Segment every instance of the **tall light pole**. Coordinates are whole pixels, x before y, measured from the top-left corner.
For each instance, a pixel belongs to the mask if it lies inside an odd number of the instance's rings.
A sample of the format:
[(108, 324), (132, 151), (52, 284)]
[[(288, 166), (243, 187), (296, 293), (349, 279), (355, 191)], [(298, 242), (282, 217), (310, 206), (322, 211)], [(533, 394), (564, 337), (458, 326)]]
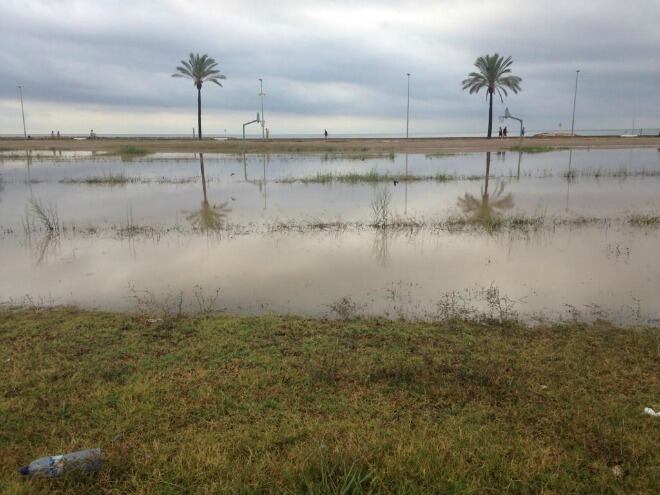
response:
[(579, 68), (577, 71), (576, 69), (576, 78), (574, 95), (573, 112), (572, 118), (571, 133), (572, 137), (574, 134), (574, 127), (575, 117), (576, 103), (578, 84), (578, 77), (580, 72)]
[(24, 134), (24, 138), (27, 139), (26, 126), (25, 121), (24, 110), (23, 101), (22, 90), (22, 86), (18, 86), (21, 104), (22, 118), (23, 122)]
[(407, 73), (407, 108), (406, 129), (406, 139), (408, 139), (409, 135), (409, 113), (410, 91), (410, 78), (411, 74)]
[(263, 91), (263, 79), (259, 77), (260, 85), (260, 91), (259, 95), (261, 99), (261, 118), (262, 136), (262, 140), (266, 139), (265, 138), (265, 119), (264, 115), (263, 98), (266, 95)]

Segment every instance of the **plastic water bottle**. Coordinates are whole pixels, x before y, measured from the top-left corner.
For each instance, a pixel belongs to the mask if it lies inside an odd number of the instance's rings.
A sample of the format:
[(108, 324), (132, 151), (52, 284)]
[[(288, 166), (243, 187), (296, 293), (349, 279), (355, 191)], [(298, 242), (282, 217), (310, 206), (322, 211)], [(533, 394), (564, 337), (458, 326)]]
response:
[(42, 457), (33, 461), (27, 466), (22, 467), (19, 471), (21, 475), (28, 476), (55, 477), (59, 476), (66, 471), (77, 470), (88, 473), (96, 471), (101, 467), (101, 448), (93, 448), (66, 454)]

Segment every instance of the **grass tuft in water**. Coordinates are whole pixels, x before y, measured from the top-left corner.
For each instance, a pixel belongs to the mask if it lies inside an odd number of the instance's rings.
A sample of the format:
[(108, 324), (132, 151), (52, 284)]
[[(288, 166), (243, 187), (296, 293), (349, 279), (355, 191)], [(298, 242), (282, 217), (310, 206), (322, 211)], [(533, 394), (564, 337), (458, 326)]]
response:
[(638, 227), (655, 227), (660, 226), (660, 215), (647, 213), (633, 213), (628, 216), (627, 221), (630, 225)]
[(564, 147), (542, 146), (526, 146), (514, 146), (509, 149), (512, 151), (516, 151), (533, 154), (539, 153), (543, 153), (564, 150), (568, 149)]
[(56, 206), (52, 205), (46, 206), (39, 200), (34, 198), (29, 200), (29, 205), (25, 226), (29, 230), (31, 230), (30, 225), (34, 226), (34, 219), (49, 233), (59, 233), (61, 229), (61, 225)]
[(112, 173), (99, 176), (93, 176), (76, 179), (77, 178), (64, 179), (60, 180), (59, 183), (72, 184), (106, 185), (125, 185), (129, 183), (139, 181), (135, 178), (129, 178), (122, 172), (114, 174)]
[(146, 149), (131, 145), (124, 145), (119, 148), (119, 155), (142, 156), (146, 155), (151, 153)]
[(383, 173), (377, 172), (374, 168), (365, 173), (353, 172), (343, 173), (319, 172), (315, 175), (307, 177), (290, 177), (279, 180), (276, 182), (292, 184), (296, 183), (309, 184), (320, 184), (339, 183), (356, 184), (360, 183), (407, 182), (433, 181), (440, 182), (445, 182), (459, 179), (460, 177), (441, 172), (438, 172), (432, 175), (412, 175)]

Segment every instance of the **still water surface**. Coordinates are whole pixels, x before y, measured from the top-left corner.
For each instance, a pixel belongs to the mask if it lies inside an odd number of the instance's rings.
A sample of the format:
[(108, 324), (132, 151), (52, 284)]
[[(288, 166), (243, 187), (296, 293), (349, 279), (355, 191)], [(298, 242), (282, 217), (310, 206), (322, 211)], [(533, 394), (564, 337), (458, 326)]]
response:
[[(0, 157), (0, 300), (37, 302), (132, 310), (141, 305), (176, 307), (181, 296), (185, 310), (217, 309), (243, 313), (282, 312), (309, 315), (333, 315), (337, 308), (365, 314), (428, 318), (482, 311), (500, 314), (516, 311), (525, 317), (606, 317), (625, 322), (657, 322), (660, 312), (660, 267), (657, 260), (660, 243), (660, 228), (656, 225), (633, 225), (627, 220), (636, 215), (652, 216), (660, 213), (660, 153), (654, 149), (582, 150), (532, 154), (398, 155), (388, 156), (284, 155), (157, 154), (133, 159), (77, 153)], [(522, 229), (373, 228), (374, 204), (386, 197), (389, 217), (427, 224), (454, 218), (545, 218), (542, 228)], [(329, 175), (357, 174), (443, 178), (450, 180), (318, 182), (311, 179)], [(33, 214), (35, 201), (57, 213), (64, 230), (49, 235)], [(321, 222), (336, 222), (340, 226), (326, 232), (304, 226)], [(552, 219), (572, 220), (564, 225), (553, 225)], [(599, 221), (580, 223), (579, 218), (595, 218)]]

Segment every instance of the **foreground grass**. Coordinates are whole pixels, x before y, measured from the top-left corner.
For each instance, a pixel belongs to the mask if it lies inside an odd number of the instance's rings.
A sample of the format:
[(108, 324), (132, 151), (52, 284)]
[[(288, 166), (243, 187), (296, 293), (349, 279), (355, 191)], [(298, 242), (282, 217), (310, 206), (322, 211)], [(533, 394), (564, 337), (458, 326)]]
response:
[[(554, 493), (655, 493), (657, 483), (659, 419), (641, 414), (644, 406), (657, 406), (660, 390), (657, 329), (619, 328), (602, 322), (593, 325), (569, 324), (528, 328), (516, 324), (442, 323), (410, 323), (375, 320), (324, 321), (285, 317), (187, 317), (150, 322), (137, 316), (59, 309), (44, 311), (0, 311), (0, 457), (3, 461), (0, 488), (2, 494), (79, 493)], [(20, 480), (14, 469), (38, 456), (99, 445), (106, 446), (103, 471), (91, 478), (72, 476), (56, 480)], [(110, 440), (119, 432), (124, 438), (115, 445)], [(620, 478), (611, 471), (614, 465), (622, 469)]]

